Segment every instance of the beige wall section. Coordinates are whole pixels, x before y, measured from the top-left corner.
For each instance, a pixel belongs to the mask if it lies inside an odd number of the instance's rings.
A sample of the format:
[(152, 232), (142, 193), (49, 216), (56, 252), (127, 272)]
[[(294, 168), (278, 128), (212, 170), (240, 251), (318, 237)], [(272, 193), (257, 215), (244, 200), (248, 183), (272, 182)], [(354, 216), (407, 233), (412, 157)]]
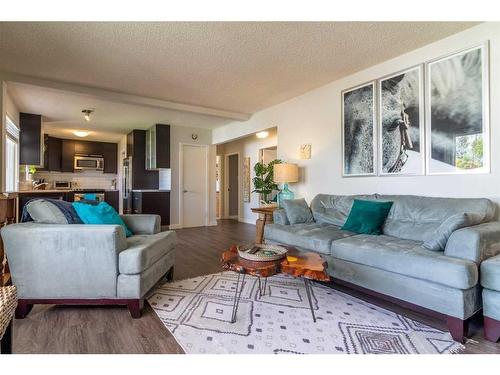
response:
[[(262, 129), (265, 124), (272, 124), (278, 127), (279, 137), (278, 156), (285, 160), (298, 163), (301, 168), (300, 182), (290, 187), (298, 197), (304, 197), (309, 201), (318, 193), (352, 194), (361, 193), (374, 193), (416, 194), (434, 196), (471, 197), (488, 197), (500, 204), (500, 147), (496, 146), (500, 143), (500, 83), (500, 23), (485, 23), (470, 29), (354, 74), (288, 101), (254, 114), (251, 119), (243, 123), (234, 122), (227, 126), (213, 130), (213, 143), (222, 143), (232, 138), (239, 137)], [(491, 173), (478, 175), (425, 176), (403, 177), (369, 177), (341, 178), (341, 91), (345, 89), (460, 50), (490, 40), (490, 93)], [(300, 144), (312, 144), (312, 157), (308, 160), (299, 160), (298, 156)]]
[(0, 178), (0, 187), (1, 191), (5, 191), (5, 157), (4, 153), (6, 140), (5, 133), (5, 119), (7, 114), (15, 124), (19, 126), (19, 111), (16, 104), (15, 104), (8, 91), (8, 87), (7, 82), (3, 81), (0, 76), (0, 109), (1, 117), (0, 121), (1, 129), (0, 136), (1, 134), (0, 151), (0, 165), (1, 169)]
[[(258, 139), (254, 134), (234, 141), (219, 145), (217, 145), (217, 154), (221, 156), (234, 153), (239, 153), (240, 170), (242, 173), (243, 169), (242, 167), (244, 157), (250, 157), (250, 169), (251, 167), (250, 179), (256, 176), (254, 175), (253, 167), (259, 160), (259, 153), (260, 149), (270, 147), (277, 146), (278, 142), (278, 137), (277, 128), (269, 129), (269, 136), (265, 139)], [(239, 220), (245, 222), (255, 224), (255, 220), (257, 219), (257, 215), (251, 212), (251, 207), (257, 207), (259, 204), (259, 194), (255, 193), (251, 193), (251, 201), (248, 203), (243, 201), (243, 176), (240, 176), (239, 187), (240, 204), (239, 211)], [(225, 181), (221, 180), (221, 197), (222, 203), (224, 206), (224, 191)], [(253, 184), (251, 183), (250, 189), (253, 190)]]
[[(209, 168), (208, 172), (209, 180), (209, 190), (208, 194), (209, 204), (208, 221), (209, 225), (216, 225), (215, 203), (216, 199), (215, 192), (215, 181), (216, 175), (215, 171), (216, 159), (215, 145), (211, 145), (211, 130), (178, 126), (171, 126), (171, 206), (170, 210), (171, 216), (170, 221), (173, 228), (179, 227), (182, 223), (179, 222), (179, 202), (180, 198), (179, 191), (179, 174), (180, 160), (179, 147), (180, 143), (191, 144), (209, 145)], [(193, 133), (197, 135), (197, 139), (193, 141), (192, 137)]]

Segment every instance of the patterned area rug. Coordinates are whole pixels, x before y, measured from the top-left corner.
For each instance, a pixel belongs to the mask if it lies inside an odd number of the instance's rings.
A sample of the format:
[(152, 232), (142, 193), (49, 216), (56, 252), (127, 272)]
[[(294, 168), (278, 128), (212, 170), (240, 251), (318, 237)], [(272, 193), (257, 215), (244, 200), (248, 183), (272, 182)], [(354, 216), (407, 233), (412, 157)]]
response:
[(313, 283), (313, 302), (317, 323), (313, 322), (303, 281), (286, 275), (278, 275), (268, 279), (265, 295), (260, 296), (257, 278), (246, 276), (235, 324), (230, 322), (237, 277), (234, 272), (224, 272), (180, 281), (169, 282), (158, 288), (149, 296), (148, 301), (161, 320), (174, 336), (186, 353), (236, 353), (240, 354), (301, 353), (349, 354), (354, 353), (391, 354), (440, 354), (460, 352), (465, 346), (453, 341), (449, 334), (368, 303), (328, 287)]

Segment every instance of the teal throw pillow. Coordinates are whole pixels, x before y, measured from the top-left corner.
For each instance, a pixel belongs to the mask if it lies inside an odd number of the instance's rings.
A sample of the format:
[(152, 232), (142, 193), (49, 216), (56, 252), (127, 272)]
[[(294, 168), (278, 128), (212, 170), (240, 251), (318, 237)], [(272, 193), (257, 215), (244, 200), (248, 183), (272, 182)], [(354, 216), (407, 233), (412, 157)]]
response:
[(127, 238), (133, 235), (132, 231), (129, 229), (114, 208), (105, 202), (101, 202), (97, 205), (92, 205), (84, 203), (78, 202), (74, 202), (73, 206), (81, 220), (86, 224), (109, 224), (120, 225), (124, 228)]
[(382, 227), (391, 209), (393, 202), (384, 202), (361, 200), (355, 199), (348, 217), (345, 223), (341, 229), (361, 234), (380, 235), (382, 232)]

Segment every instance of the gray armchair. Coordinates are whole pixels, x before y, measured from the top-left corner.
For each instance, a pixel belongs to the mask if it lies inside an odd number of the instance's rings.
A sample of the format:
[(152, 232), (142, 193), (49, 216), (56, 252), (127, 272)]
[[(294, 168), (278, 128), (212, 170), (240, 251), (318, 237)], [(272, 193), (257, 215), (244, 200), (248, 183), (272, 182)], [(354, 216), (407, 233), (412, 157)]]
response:
[(19, 301), (16, 313), (16, 318), (24, 318), (35, 304), (127, 305), (133, 318), (140, 317), (145, 294), (164, 276), (172, 279), (175, 256), (176, 233), (172, 231), (160, 232), (160, 217), (156, 215), (122, 215), (123, 220), (135, 235), (126, 239), (123, 227), (116, 225), (77, 225), (39, 224), (33, 222), (10, 225), (2, 228), (1, 232), (12, 275), (13, 283), (17, 287)]

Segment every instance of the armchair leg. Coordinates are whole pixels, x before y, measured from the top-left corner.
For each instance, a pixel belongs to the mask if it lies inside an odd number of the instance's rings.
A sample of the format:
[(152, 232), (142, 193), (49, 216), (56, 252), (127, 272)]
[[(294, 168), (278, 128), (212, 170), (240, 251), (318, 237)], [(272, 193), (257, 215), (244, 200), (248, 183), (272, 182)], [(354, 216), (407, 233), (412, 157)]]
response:
[(500, 339), (500, 321), (484, 316), (484, 332), (486, 340), (497, 343), (496, 342)]
[(465, 339), (468, 333), (468, 326), (469, 322), (468, 320), (464, 320), (450, 316), (446, 316), (446, 323), (449, 331), (453, 339), (458, 342), (463, 343), (465, 342)]
[(174, 266), (172, 266), (169, 270), (166, 275), (166, 278), (168, 281), (172, 281), (174, 277)]
[(144, 305), (144, 300), (142, 299), (138, 299), (134, 300), (130, 300), (127, 304), (127, 306), (132, 317), (132, 318), (137, 319), (141, 317), (141, 313)]
[(15, 313), (15, 318), (18, 319), (24, 319), (29, 313), (32, 309), (33, 308), (33, 304), (26, 303), (28, 302), (19, 298), (17, 307)]

